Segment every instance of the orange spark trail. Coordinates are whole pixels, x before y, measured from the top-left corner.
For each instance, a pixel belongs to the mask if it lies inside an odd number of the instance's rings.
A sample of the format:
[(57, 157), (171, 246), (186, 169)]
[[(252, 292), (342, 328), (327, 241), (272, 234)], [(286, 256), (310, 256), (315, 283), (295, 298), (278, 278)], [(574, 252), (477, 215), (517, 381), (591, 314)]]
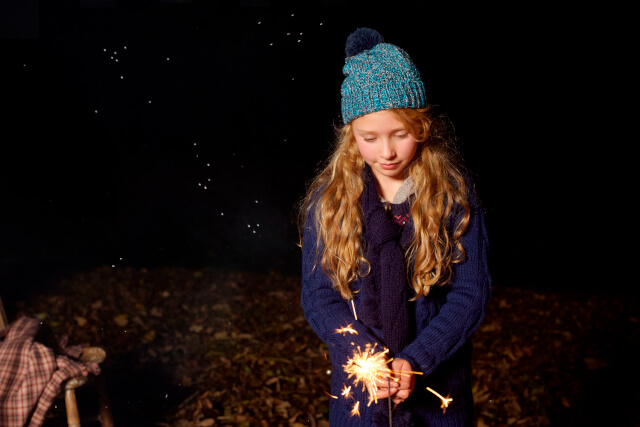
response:
[(350, 324), (345, 327), (336, 329), (335, 332), (338, 333), (343, 333), (341, 334), (349, 333), (357, 335), (358, 333), (355, 329), (351, 328), (352, 324)]
[(336, 399), (338, 399), (338, 397), (330, 394), (331, 393), (329, 393), (325, 391), (323, 392), (326, 394), (330, 397)]
[(361, 402), (356, 402), (353, 407), (351, 412), (351, 416), (357, 415), (360, 416), (359, 407), (359, 403)]
[(446, 398), (441, 395), (429, 387), (425, 388), (434, 394), (441, 399), (442, 403), (441, 407), (443, 410), (443, 414), (445, 413), (448, 406), (452, 401), (454, 399), (452, 399), (448, 397)]
[[(400, 375), (400, 376), (404, 375), (405, 376), (410, 376), (410, 374), (419, 375), (423, 375), (423, 373), (422, 372), (414, 371), (407, 371), (401, 370), (399, 371), (390, 371), (394, 374)], [(394, 360), (392, 359), (388, 360), (390, 361)]]
[(341, 395), (345, 397), (345, 398), (349, 398), (350, 396), (351, 386), (349, 386), (347, 387), (345, 383), (343, 386), (343, 389)]

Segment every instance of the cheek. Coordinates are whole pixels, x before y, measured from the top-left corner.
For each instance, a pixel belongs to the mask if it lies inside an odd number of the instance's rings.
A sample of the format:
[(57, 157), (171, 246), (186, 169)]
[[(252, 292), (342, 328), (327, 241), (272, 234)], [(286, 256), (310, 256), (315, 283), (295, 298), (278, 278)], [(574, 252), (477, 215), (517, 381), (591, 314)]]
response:
[(415, 156), (416, 152), (417, 152), (418, 144), (416, 141), (413, 141), (404, 145), (403, 146), (403, 157), (411, 159)]
[(374, 158), (375, 160), (375, 152), (373, 144), (369, 144), (362, 142), (358, 141), (357, 145), (359, 153), (365, 161), (365, 162), (370, 163)]

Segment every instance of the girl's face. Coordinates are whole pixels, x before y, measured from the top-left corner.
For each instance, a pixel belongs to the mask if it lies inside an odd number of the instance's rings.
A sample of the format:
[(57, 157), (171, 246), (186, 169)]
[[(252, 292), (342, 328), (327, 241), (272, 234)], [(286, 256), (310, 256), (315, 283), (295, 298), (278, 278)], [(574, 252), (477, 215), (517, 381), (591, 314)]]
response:
[(391, 111), (383, 110), (359, 117), (352, 121), (352, 129), (360, 153), (365, 161), (371, 168), (380, 185), (387, 183), (398, 185), (402, 183), (406, 177), (405, 169), (413, 159), (417, 149), (418, 144), (415, 138), (398, 118)]

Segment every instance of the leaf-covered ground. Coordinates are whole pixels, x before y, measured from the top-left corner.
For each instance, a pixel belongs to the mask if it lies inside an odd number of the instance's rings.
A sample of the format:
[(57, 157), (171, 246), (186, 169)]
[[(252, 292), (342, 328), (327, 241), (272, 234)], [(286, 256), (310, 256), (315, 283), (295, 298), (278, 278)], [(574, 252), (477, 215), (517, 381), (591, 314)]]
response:
[[(299, 302), (300, 277), (266, 274), (170, 268), (156, 270), (103, 268), (66, 278), (57, 289), (30, 297), (12, 306), (11, 316), (28, 315), (47, 321), (59, 335), (68, 335), (72, 344), (102, 345), (109, 353), (103, 367), (116, 426), (327, 426), (330, 365), (325, 347), (306, 323)], [(474, 336), (474, 394), (478, 426), (614, 425), (619, 426), (640, 425), (637, 356), (633, 350), (640, 341), (638, 298), (611, 295), (606, 288), (598, 292), (545, 292), (495, 285), (487, 319)]]

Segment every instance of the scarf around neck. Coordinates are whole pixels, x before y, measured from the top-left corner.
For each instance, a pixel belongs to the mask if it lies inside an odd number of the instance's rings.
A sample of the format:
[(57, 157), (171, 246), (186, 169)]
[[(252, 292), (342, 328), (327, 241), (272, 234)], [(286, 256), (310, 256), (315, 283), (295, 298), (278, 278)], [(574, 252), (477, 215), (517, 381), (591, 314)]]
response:
[[(396, 222), (380, 200), (375, 179), (370, 167), (366, 164), (363, 174), (364, 187), (361, 199), (364, 218), (364, 234), (366, 257), (371, 265), (369, 274), (361, 279), (363, 295), (361, 318), (364, 324), (370, 327), (382, 329), (384, 344), (389, 348), (391, 357), (400, 352), (407, 343), (409, 332), (408, 297), (407, 273), (404, 253), (413, 235), (413, 226), (410, 221), (403, 227)], [(389, 421), (389, 411), (385, 400), (377, 404), (373, 414), (373, 422), (375, 426), (385, 426)], [(393, 426), (406, 427), (413, 425), (411, 413), (404, 411), (401, 404), (393, 410)]]
[(361, 315), (365, 324), (369, 326), (382, 329), (384, 340), (392, 355), (399, 353), (406, 344), (409, 329), (407, 304), (408, 298), (407, 274), (403, 246), (406, 246), (412, 237), (413, 229), (411, 225), (403, 227), (397, 224), (381, 202), (376, 183), (371, 168), (367, 165), (363, 172), (364, 188), (361, 198), (364, 220), (365, 256), (371, 265), (371, 271), (363, 279), (363, 309)]

